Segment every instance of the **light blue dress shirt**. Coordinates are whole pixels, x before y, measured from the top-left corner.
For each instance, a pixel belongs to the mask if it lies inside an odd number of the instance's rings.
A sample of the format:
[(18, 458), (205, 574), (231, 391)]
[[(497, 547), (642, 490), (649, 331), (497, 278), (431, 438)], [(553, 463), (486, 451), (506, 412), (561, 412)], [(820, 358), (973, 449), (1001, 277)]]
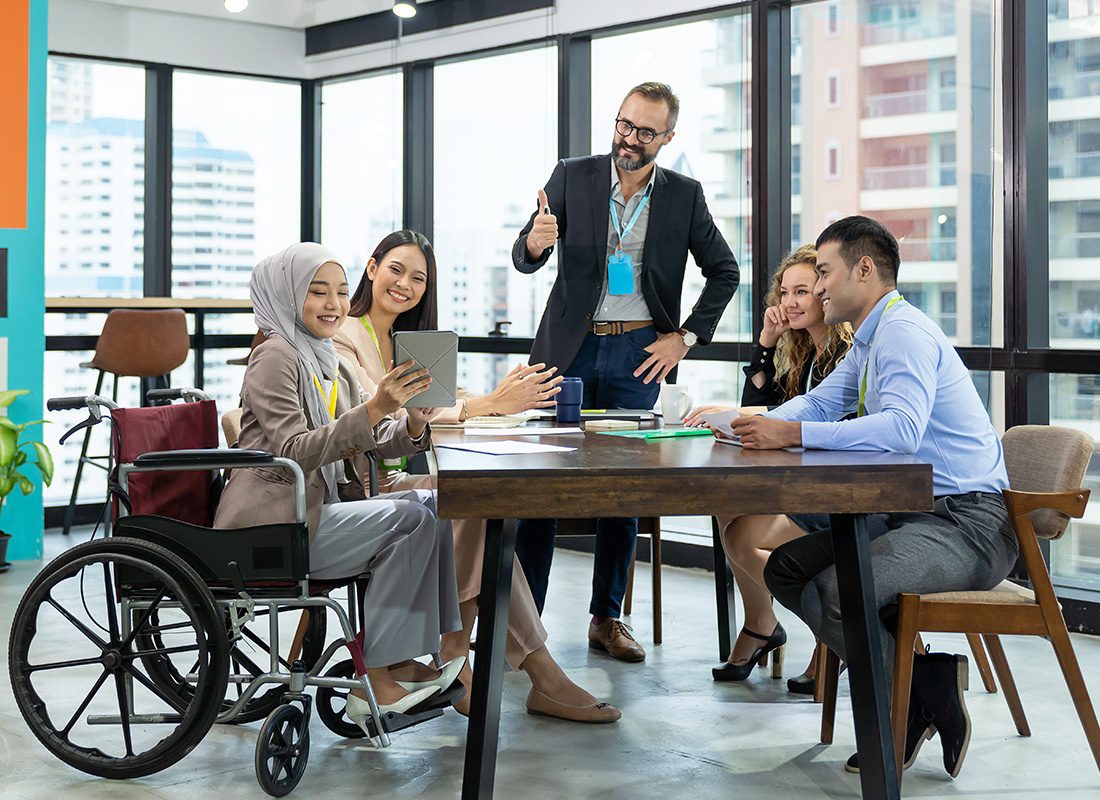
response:
[[(887, 451), (914, 455), (921, 461), (932, 465), (935, 496), (982, 492), (998, 493), (1009, 486), (1001, 444), (964, 364), (939, 327), (920, 310), (902, 299), (887, 311), (885, 306), (899, 294), (895, 289), (882, 298), (856, 332), (853, 347), (832, 373), (805, 395), (794, 398), (765, 415), (774, 418), (801, 422), (803, 446), (811, 449)], [(866, 416), (848, 420), (842, 418), (857, 411), (861, 379), (867, 366)]]

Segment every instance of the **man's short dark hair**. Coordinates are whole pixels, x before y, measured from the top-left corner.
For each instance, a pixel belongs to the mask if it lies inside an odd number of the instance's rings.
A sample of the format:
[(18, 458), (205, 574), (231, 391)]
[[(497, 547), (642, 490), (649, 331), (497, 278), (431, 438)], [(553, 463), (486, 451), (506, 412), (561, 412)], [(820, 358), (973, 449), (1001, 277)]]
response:
[(680, 110), (680, 102), (669, 85), (659, 82), (646, 82), (633, 87), (626, 96), (623, 102), (631, 96), (637, 94), (651, 101), (658, 102), (663, 102), (667, 105), (669, 110), (667, 126), (670, 130), (675, 128)]
[(850, 271), (863, 256), (870, 257), (880, 272), (883, 283), (896, 284), (900, 262), (899, 246), (897, 240), (883, 224), (873, 219), (863, 216), (849, 216), (832, 223), (817, 238), (816, 247), (819, 251), (824, 243), (835, 242), (839, 244), (839, 251)]

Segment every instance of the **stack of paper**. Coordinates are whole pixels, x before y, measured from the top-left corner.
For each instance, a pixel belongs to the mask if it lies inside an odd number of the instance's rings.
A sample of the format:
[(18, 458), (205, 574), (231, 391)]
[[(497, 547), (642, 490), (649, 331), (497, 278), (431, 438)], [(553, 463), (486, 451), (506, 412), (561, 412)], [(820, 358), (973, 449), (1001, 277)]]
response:
[(577, 448), (540, 444), (532, 442), (507, 440), (472, 443), (438, 444), (435, 448), (442, 449), (451, 449), (493, 455), (528, 454), (567, 452), (575, 450)]
[(582, 434), (583, 432), (579, 427), (530, 427), (518, 429), (475, 429), (466, 431), (466, 436), (496, 436), (500, 437), (529, 436), (560, 435), (565, 434)]

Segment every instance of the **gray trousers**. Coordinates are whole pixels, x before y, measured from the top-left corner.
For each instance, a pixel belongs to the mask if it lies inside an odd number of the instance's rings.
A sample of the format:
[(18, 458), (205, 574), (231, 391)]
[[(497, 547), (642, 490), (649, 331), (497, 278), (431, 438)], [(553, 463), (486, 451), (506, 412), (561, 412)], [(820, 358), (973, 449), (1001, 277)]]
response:
[(368, 668), (382, 667), (439, 650), (440, 635), (461, 628), (450, 521), (435, 518), (435, 492), (416, 489), (358, 501), (324, 504), (310, 551), (311, 578), (324, 579), (351, 577), (366, 573), (370, 576), (364, 598), (364, 658)]
[[(938, 497), (932, 512), (871, 515), (868, 520), (875, 601), (879, 610), (880, 635), (887, 674), (892, 674), (895, 642), (893, 632), (882, 622), (900, 592), (925, 593), (991, 589), (1007, 577), (1017, 558), (1018, 547), (1001, 494), (975, 493)], [(764, 570), (765, 581), (774, 598), (801, 618), (820, 640), (845, 659), (844, 639), (830, 530), (812, 532), (775, 549)]]

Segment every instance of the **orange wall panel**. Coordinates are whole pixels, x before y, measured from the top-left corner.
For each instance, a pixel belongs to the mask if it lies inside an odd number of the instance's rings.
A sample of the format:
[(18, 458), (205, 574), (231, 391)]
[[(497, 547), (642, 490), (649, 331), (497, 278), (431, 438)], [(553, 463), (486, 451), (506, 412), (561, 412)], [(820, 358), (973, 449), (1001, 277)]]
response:
[(0, 228), (25, 229), (27, 221), (28, 92), (29, 18), (29, 0), (1, 0), (0, 5)]

